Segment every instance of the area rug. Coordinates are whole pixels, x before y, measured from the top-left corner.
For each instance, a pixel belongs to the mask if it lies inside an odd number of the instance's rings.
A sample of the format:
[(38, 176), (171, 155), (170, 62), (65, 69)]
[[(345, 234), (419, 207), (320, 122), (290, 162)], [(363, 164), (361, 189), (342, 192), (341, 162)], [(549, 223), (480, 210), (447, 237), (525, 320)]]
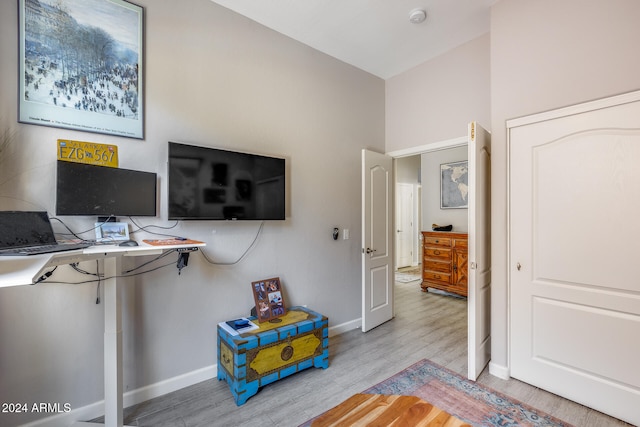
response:
[(413, 274), (404, 272), (396, 272), (395, 275), (395, 281), (403, 283), (407, 283), (415, 281), (421, 280), (421, 276), (417, 274)]
[[(507, 427), (520, 426), (543, 427), (572, 427), (571, 425), (528, 405), (473, 381), (467, 379), (450, 370), (428, 360), (424, 359), (363, 392), (369, 394), (416, 396), (472, 426), (479, 427)], [(309, 420), (304, 426), (309, 426), (313, 420)]]

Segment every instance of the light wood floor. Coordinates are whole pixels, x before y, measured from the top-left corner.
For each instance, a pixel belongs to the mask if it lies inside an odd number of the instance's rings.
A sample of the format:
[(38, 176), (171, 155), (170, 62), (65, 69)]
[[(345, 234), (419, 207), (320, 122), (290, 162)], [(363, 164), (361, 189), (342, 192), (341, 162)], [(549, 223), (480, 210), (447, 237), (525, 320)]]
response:
[[(134, 426), (173, 427), (218, 426), (266, 427), (271, 426), (297, 426), (329, 409), (350, 397), (385, 379), (425, 357), (466, 377), (467, 356), (466, 345), (466, 300), (452, 297), (420, 292), (418, 282), (408, 283), (396, 283), (395, 303), (395, 318), (365, 334), (358, 329), (329, 338), (329, 368), (325, 370), (312, 368), (305, 370), (265, 387), (240, 407), (236, 406), (226, 383), (212, 379), (125, 409), (125, 424)], [(485, 370), (477, 381), (580, 427), (605, 427), (628, 426), (623, 422), (516, 380), (502, 380), (492, 376)]]

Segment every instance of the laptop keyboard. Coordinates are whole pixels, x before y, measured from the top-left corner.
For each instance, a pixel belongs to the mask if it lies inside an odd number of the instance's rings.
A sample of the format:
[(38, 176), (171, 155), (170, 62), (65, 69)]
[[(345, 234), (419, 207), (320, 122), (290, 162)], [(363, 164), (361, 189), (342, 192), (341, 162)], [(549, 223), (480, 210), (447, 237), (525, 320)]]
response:
[(32, 255), (50, 253), (79, 249), (83, 249), (92, 245), (89, 243), (68, 243), (63, 244), (57, 244), (45, 245), (23, 248), (8, 249), (4, 250), (0, 250), (0, 255)]

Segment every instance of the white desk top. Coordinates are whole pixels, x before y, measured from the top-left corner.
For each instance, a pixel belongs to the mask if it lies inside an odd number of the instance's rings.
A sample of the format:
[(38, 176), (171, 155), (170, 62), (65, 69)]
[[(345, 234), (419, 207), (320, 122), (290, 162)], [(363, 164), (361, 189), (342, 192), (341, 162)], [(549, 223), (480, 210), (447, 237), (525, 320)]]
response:
[(14, 286), (31, 285), (47, 270), (57, 265), (63, 265), (77, 262), (121, 256), (143, 256), (160, 254), (165, 251), (184, 248), (203, 247), (205, 243), (154, 246), (140, 241), (138, 246), (98, 245), (79, 250), (67, 251), (48, 254), (23, 256), (0, 256), (0, 288)]

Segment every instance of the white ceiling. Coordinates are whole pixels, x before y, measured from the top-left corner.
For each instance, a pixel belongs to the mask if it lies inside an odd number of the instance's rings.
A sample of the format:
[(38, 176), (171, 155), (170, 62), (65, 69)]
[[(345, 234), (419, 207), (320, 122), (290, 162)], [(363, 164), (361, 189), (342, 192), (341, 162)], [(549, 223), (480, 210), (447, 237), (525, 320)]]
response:
[[(211, 0), (216, 3), (247, 17), (261, 24), (340, 60), (384, 79), (397, 75), (489, 31), (490, 7), (496, 0)], [(427, 20), (420, 24), (409, 23), (409, 13), (416, 8), (427, 10)]]

